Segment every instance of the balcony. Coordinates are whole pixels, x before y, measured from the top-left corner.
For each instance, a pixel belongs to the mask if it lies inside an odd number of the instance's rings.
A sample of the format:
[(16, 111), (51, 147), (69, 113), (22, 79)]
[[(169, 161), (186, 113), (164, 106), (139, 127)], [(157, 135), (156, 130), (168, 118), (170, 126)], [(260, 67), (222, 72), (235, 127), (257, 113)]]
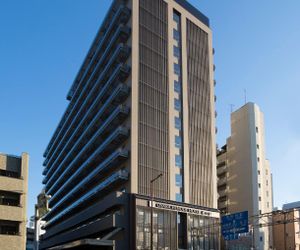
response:
[(106, 118), (117, 104), (121, 103), (128, 96), (129, 92), (129, 87), (120, 83), (115, 90), (111, 93), (107, 100), (103, 103), (102, 107), (97, 109), (100, 105), (95, 106), (95, 110), (99, 111), (95, 115), (87, 112), (86, 115), (82, 121), (80, 126), (78, 126), (70, 140), (66, 145), (70, 145), (69, 146), (68, 150), (64, 150), (65, 153), (67, 153), (64, 157), (63, 161), (53, 170), (48, 172), (43, 181), (44, 185), (49, 183), (47, 182), (54, 178), (55, 174), (62, 171), (72, 160), (72, 154), (77, 155), (84, 144), (88, 142), (92, 136), (105, 120)]
[(218, 191), (219, 197), (222, 197), (227, 195), (228, 193), (228, 189), (226, 188), (227, 189), (219, 190)]
[[(80, 154), (77, 155), (72, 162), (64, 171), (56, 180), (50, 189), (49, 188), (45, 189), (48, 195), (53, 193), (60, 187), (58, 186), (63, 180), (67, 180), (77, 169), (75, 169), (84, 164), (91, 163), (96, 160), (103, 160), (102, 158), (109, 153), (128, 137), (129, 131), (125, 127), (120, 127), (114, 131), (109, 137), (104, 140), (100, 135), (102, 131), (98, 131), (93, 137), (91, 141), (81, 150)], [(82, 158), (81, 154), (85, 154), (89, 156), (84, 162), (78, 162), (79, 159)], [(95, 145), (99, 145), (99, 141), (103, 141), (98, 147), (96, 150)], [(93, 150), (93, 153), (87, 153), (88, 150)]]
[(128, 180), (128, 174), (125, 170), (121, 170), (113, 174), (91, 190), (84, 195), (65, 209), (61, 211), (57, 214), (56, 215), (54, 214), (55, 210), (50, 210), (43, 218), (43, 220), (49, 221), (45, 224), (44, 228), (47, 228), (52, 225), (60, 219), (69, 215), (77, 209), (80, 205), (85, 204), (84, 208), (85, 207), (89, 205), (88, 202), (97, 197), (97, 199), (101, 198), (106, 193), (112, 191), (112, 190), (115, 186), (120, 184)]
[[(72, 109), (69, 116), (55, 141), (49, 151), (49, 156), (45, 160), (43, 164), (45, 166), (51, 166), (54, 159), (57, 159), (58, 152), (60, 152), (61, 147), (67, 144), (64, 144), (70, 136), (76, 126), (77, 126), (85, 112), (96, 97), (95, 95), (99, 92), (100, 87), (101, 87), (103, 82), (108, 81), (113, 69), (114, 69), (115, 65), (124, 62), (129, 57), (130, 51), (130, 47), (119, 44), (113, 54), (109, 56), (107, 54), (110, 50), (105, 51), (95, 70), (91, 75), (88, 81), (75, 104)], [(99, 77), (99, 79), (97, 75), (97, 82), (96, 79), (96, 73), (101, 72)], [(96, 81), (93, 85), (91, 85), (92, 79)], [(103, 66), (103, 69), (98, 67)], [(105, 61), (109, 58), (108, 62)], [(70, 104), (68, 108), (72, 105)]]
[[(85, 116), (82, 119), (76, 130), (73, 134), (69, 140), (70, 141), (75, 141), (74, 137), (78, 134), (83, 134), (82, 129), (83, 131), (84, 124), (87, 120), (91, 120), (94, 115), (95, 117), (96, 113), (94, 112), (98, 112), (100, 103), (106, 98), (108, 98), (108, 95), (111, 94), (111, 90), (112, 92), (114, 85), (115, 87), (114, 82), (118, 82), (118, 80), (123, 81), (129, 76), (130, 72), (130, 67), (119, 64), (118, 66), (112, 74), (110, 78), (104, 86), (91, 106), (86, 112)], [(43, 175), (46, 175), (48, 172), (48, 167), (44, 168)], [(69, 142), (65, 144), (69, 146), (71, 146), (70, 142)], [(53, 164), (53, 165), (57, 164), (57, 160)], [(54, 170), (52, 170), (53, 174)], [(50, 173), (51, 175), (51, 170)]]
[[(54, 202), (61, 198), (69, 192), (70, 188), (72, 188), (74, 184), (74, 183), (78, 183), (80, 180), (84, 178), (89, 178), (87, 183), (90, 183), (98, 179), (101, 179), (100, 176), (103, 176), (105, 173), (113, 171), (115, 167), (120, 165), (121, 163), (127, 159), (128, 159), (129, 153), (127, 150), (122, 149), (118, 149), (97, 166), (92, 172), (94, 165), (84, 165), (79, 168), (59, 189), (51, 198), (48, 205), (52, 206)], [(82, 173), (91, 173), (86, 177), (82, 174)]]
[(217, 174), (218, 176), (228, 172), (228, 168), (225, 164), (224, 166), (220, 167), (217, 168)]
[[(79, 91), (78, 88), (82, 82), (83, 76), (86, 75), (87, 70), (91, 70), (91, 68), (94, 64), (97, 58), (101, 54), (105, 47), (107, 42), (112, 40), (111, 36), (116, 29), (119, 24), (126, 24), (130, 17), (130, 10), (124, 6), (120, 6), (118, 10), (110, 17), (111, 21), (105, 29), (105, 33), (100, 32), (100, 31), (104, 29), (102, 26), (88, 54), (85, 59), (80, 71), (79, 72), (74, 83), (73, 84), (68, 94), (67, 99), (69, 100), (74, 99), (73, 97), (79, 95), (77, 94), (81, 92), (81, 88)], [(57, 137), (71, 109), (68, 108), (62, 118), (53, 136), (44, 153), (44, 158), (48, 155), (50, 148)], [(99, 36), (102, 39), (98, 39)], [(99, 42), (96, 40), (100, 40)]]
[(227, 184), (227, 179), (225, 178), (221, 178), (223, 179), (219, 179), (217, 183), (218, 186), (223, 186), (221, 185)]
[(91, 171), (89, 175), (82, 180), (72, 189), (60, 200), (51, 208), (51, 212), (52, 211), (61, 206), (65, 207), (78, 197), (83, 193), (91, 188), (95, 182), (101, 182), (101, 179), (103, 179), (104, 167), (106, 167), (100, 164), (100, 166), (99, 166), (92, 171)]
[[(116, 31), (112, 39), (110, 40), (106, 49), (101, 50), (101, 57), (95, 62), (95, 66), (92, 71), (86, 72), (83, 79), (85, 83), (78, 94), (76, 94), (77, 97), (69, 105), (60, 123), (59, 128), (55, 133), (53, 138), (56, 138), (49, 144), (50, 146), (47, 152), (48, 152), (46, 156), (47, 158), (51, 157), (52, 151), (56, 146), (58, 141), (61, 141), (61, 137), (64, 132), (65, 128), (67, 127), (70, 122), (70, 118), (72, 118), (73, 114), (77, 112), (78, 107), (78, 103), (85, 98), (92, 86), (91, 85), (98, 76), (95, 79), (95, 74), (105, 70), (103, 69), (106, 65), (106, 70), (112, 68), (111, 66), (107, 67), (109, 63), (111, 63), (118, 55), (116, 54), (120, 53), (120, 59), (124, 61), (127, 59), (122, 55), (121, 46), (125, 47), (127, 46), (121, 45), (126, 42), (130, 35), (130, 28), (124, 26), (120, 26)], [(124, 51), (127, 53), (128, 57), (128, 51)], [(112, 51), (114, 54), (112, 55)]]
[[(97, 36), (101, 36), (100, 42), (96, 43), (97, 37), (96, 38), (92, 47), (85, 59), (80, 71), (79, 71), (75, 81), (74, 82), (67, 96), (67, 100), (71, 100), (74, 94), (74, 93), (78, 86), (85, 72), (90, 66), (90, 64), (93, 60), (96, 55), (99, 54), (99, 49), (104, 41), (108, 40), (117, 23), (124, 24), (126, 24), (128, 21), (130, 17), (131, 13), (130, 9), (124, 6), (120, 6), (119, 8), (111, 19), (106, 28), (101, 27), (100, 31), (98, 32)], [(107, 12), (110, 13), (112, 12)]]
[(218, 208), (221, 210), (227, 210), (228, 205), (228, 201), (218, 201)]

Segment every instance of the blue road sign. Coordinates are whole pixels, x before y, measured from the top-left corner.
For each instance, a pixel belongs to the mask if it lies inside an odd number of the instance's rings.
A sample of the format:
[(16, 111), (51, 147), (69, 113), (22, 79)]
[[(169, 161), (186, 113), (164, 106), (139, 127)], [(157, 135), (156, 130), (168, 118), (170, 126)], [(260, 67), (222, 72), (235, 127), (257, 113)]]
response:
[(248, 220), (248, 211), (244, 211), (244, 212), (237, 213), (224, 216), (222, 216), (221, 221), (221, 228), (222, 234), (225, 240), (233, 240), (238, 239), (238, 234), (242, 233), (246, 233), (249, 231)]

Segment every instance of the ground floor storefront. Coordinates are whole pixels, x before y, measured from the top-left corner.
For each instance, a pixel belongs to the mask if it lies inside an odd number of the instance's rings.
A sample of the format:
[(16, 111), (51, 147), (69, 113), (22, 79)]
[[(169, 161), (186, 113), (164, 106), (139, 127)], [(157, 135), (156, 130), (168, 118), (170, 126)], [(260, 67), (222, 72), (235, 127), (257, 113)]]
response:
[(195, 206), (187, 204), (164, 200), (157, 200), (153, 201), (149, 200), (149, 197), (135, 196), (133, 207), (135, 215), (135, 221), (133, 222), (136, 226), (136, 231), (132, 232), (135, 237), (135, 249), (151, 249), (151, 244), (154, 249), (166, 249), (170, 250), (181, 249), (204, 250), (215, 250), (219, 249), (219, 214), (217, 210)]

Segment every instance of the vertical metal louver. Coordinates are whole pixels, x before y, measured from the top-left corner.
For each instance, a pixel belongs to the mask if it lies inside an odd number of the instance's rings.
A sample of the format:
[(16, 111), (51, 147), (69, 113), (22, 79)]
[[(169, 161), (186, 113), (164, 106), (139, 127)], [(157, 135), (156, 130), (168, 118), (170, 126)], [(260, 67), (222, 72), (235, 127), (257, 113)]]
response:
[(156, 182), (154, 189), (154, 196), (162, 198), (169, 198), (169, 176), (168, 167), (169, 163), (168, 154), (169, 149), (168, 132), (168, 71), (168, 63), (167, 16), (167, 4), (162, 0), (140, 0), (139, 13), (139, 113), (138, 168), (138, 193), (146, 195), (150, 195), (150, 180), (163, 172), (163, 176)]
[(201, 29), (189, 20), (187, 20), (187, 51), (188, 73), (188, 88), (189, 122), (189, 140), (190, 188), (190, 202), (193, 204), (209, 207), (213, 207), (213, 188), (212, 175), (213, 171), (212, 160), (212, 129), (211, 94), (210, 77), (209, 79), (210, 68), (208, 38), (208, 34)]

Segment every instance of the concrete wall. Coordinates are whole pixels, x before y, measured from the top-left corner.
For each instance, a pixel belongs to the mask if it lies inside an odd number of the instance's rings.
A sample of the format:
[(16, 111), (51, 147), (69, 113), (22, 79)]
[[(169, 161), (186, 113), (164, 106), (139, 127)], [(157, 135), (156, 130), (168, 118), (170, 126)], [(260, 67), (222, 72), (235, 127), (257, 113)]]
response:
[(272, 227), (261, 227), (257, 225), (270, 222), (268, 218), (258, 219), (258, 215), (272, 212), (273, 207), (272, 200), (272, 185), (270, 165), (266, 157), (265, 149), (264, 118), (263, 114), (255, 103), (248, 103), (231, 114), (231, 135), (227, 140), (227, 152), (219, 156), (219, 163), (225, 156), (228, 169), (226, 181), (228, 186), (227, 197), (228, 197), (227, 204), (228, 212), (232, 213), (244, 211), (248, 211), (250, 218), (250, 223), (255, 225), (254, 229), (255, 247), (259, 249), (268, 249), (272, 244)]
[[(208, 66), (209, 98), (210, 116), (211, 122), (209, 130), (210, 136), (210, 146), (206, 146), (211, 153), (212, 157), (209, 157), (209, 167), (210, 174), (203, 173), (199, 174), (199, 183), (204, 183), (203, 177), (213, 189), (209, 193), (209, 203), (212, 207), (217, 208), (217, 198), (216, 171), (215, 167), (216, 163), (215, 154), (215, 114), (214, 91), (213, 53), (212, 44), (212, 33), (211, 29), (179, 4), (172, 0), (164, 0), (168, 5), (168, 60), (169, 64), (168, 71), (168, 82), (170, 87), (168, 92), (169, 104), (169, 142), (169, 156), (168, 169), (169, 181), (168, 187), (171, 200), (175, 200), (176, 187), (175, 182), (176, 169), (174, 160), (176, 149), (174, 145), (174, 134), (176, 134), (174, 123), (174, 99), (175, 95), (173, 86), (175, 77), (173, 66), (174, 59), (173, 52), (173, 24), (173, 9), (177, 10), (181, 15), (182, 49), (182, 81), (183, 85), (182, 92), (183, 120), (183, 146), (184, 150), (183, 159), (183, 179), (184, 186), (183, 190), (184, 194), (184, 202), (189, 203), (191, 195), (190, 188), (190, 154), (189, 150), (190, 146), (189, 129), (188, 105), (189, 106), (187, 81), (188, 83), (187, 64), (187, 20), (191, 21), (207, 34), (208, 44)], [(138, 161), (139, 157), (138, 150), (139, 121), (138, 116), (140, 107), (139, 102), (139, 41), (139, 0), (128, 1), (132, 7), (132, 17), (131, 21), (132, 35), (132, 73), (131, 77), (132, 81), (131, 86), (131, 167), (131, 180), (129, 190), (133, 193), (138, 193), (138, 188), (139, 172)], [(201, 194), (199, 191), (196, 196), (200, 197), (207, 193), (204, 189)], [(159, 179), (157, 184), (161, 186)], [(196, 204), (199, 205), (207, 205), (205, 204)], [(152, 176), (155, 177), (155, 172)]]
[[(293, 222), (294, 219), (299, 219), (299, 212), (298, 210), (294, 210), (286, 213), (275, 213), (273, 216), (273, 229), (274, 249), (277, 250), (285, 250), (292, 249), (299, 250), (300, 248), (300, 235), (299, 233), (300, 229), (300, 225), (299, 221), (297, 222)], [(289, 223), (284, 224), (285, 221)]]
[(19, 229), (20, 235), (1, 235), (0, 233), (1, 250), (24, 250), (26, 245), (26, 208), (27, 204), (28, 180), (28, 165), (29, 157), (27, 153), (23, 153), (21, 157), (9, 156), (11, 155), (0, 154), (0, 168), (11, 171), (19, 172), (22, 178), (13, 178), (4, 176), (0, 176), (0, 190), (13, 192), (20, 193), (20, 207), (0, 205), (0, 220), (5, 220), (16, 221), (20, 223)]

